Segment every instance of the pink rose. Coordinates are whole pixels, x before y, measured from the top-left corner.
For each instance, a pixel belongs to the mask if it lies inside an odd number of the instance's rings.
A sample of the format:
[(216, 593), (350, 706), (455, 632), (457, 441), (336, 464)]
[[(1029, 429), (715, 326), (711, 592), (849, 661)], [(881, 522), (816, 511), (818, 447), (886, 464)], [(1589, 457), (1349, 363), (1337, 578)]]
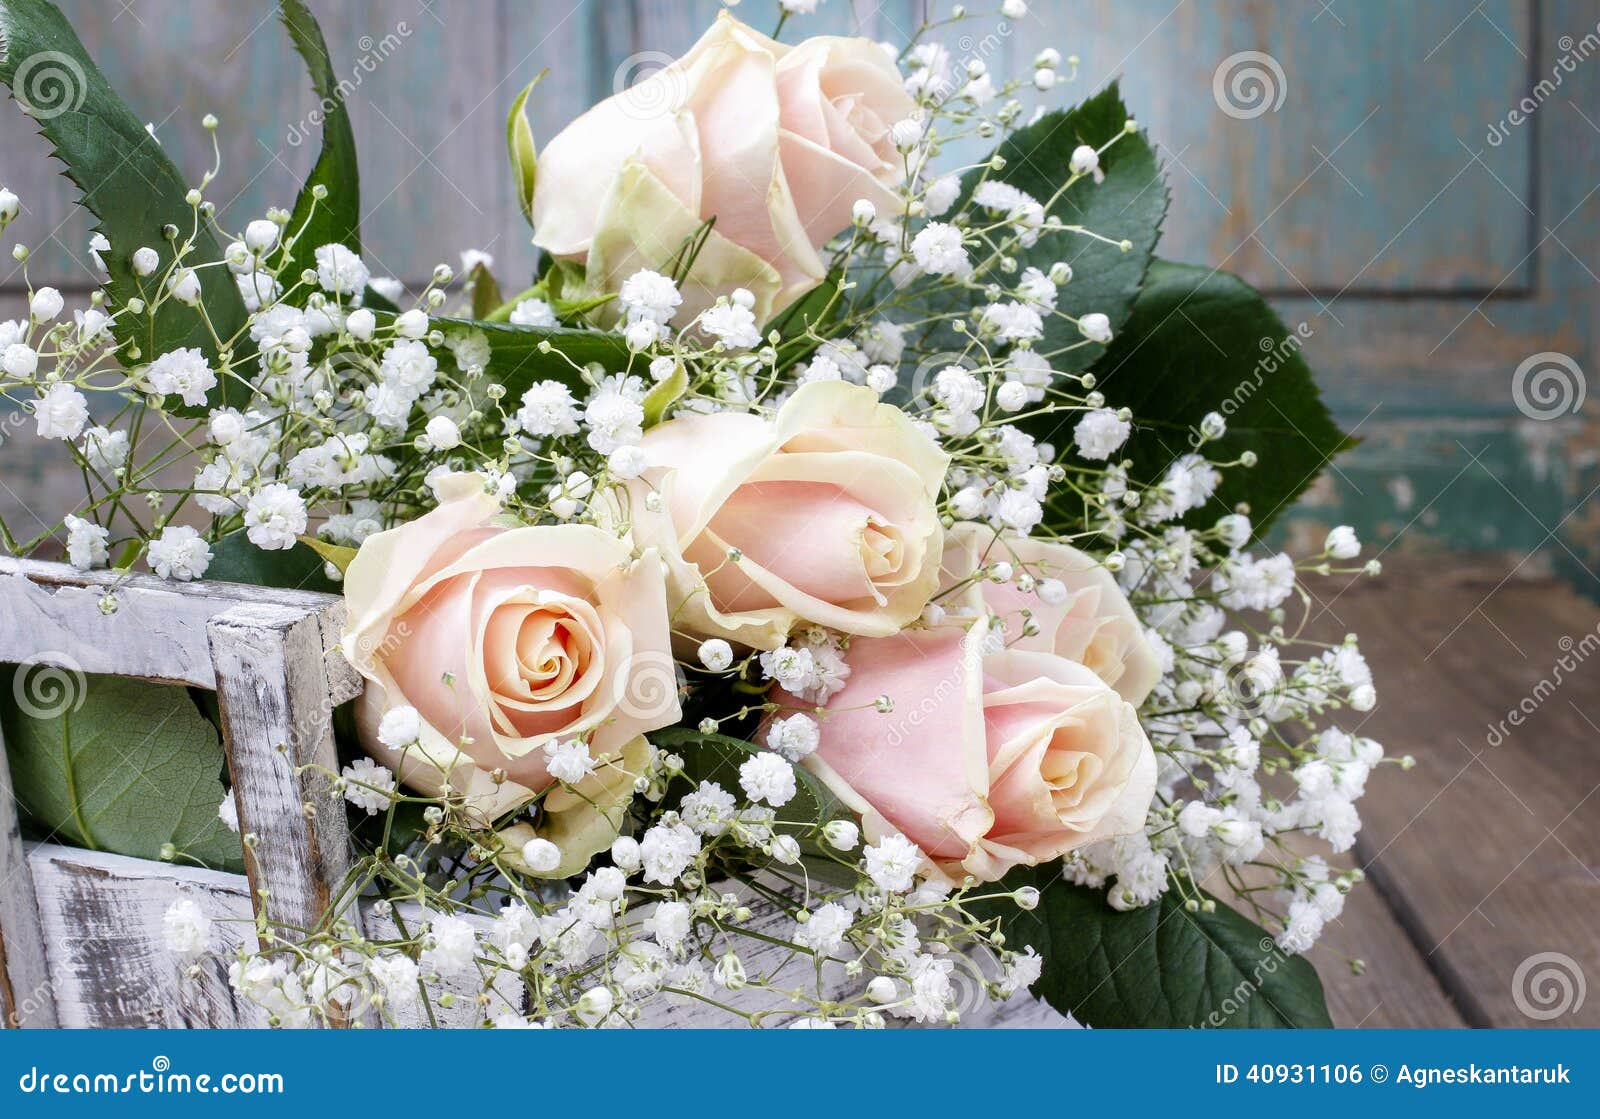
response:
[(533, 205), (534, 242), (558, 257), (584, 263), (590, 290), (615, 292), (623, 279), (640, 268), (660, 269), (707, 218), (717, 221), (699, 256), (678, 317), (681, 323), (737, 286), (756, 295), (756, 318), (762, 322), (820, 282), (826, 270), (817, 248), (849, 224), (854, 201), (867, 198), (885, 215), (899, 210), (891, 188), (903, 177), (903, 161), (889, 136), (890, 126), (916, 111), (893, 61), (877, 44), (859, 38), (815, 37), (792, 47), (773, 41), (725, 13), (683, 57), (586, 112), (550, 141), (539, 157)]
[[(869, 839), (896, 831), (922, 848), (935, 872), (956, 881), (969, 874), (982, 881), (997, 880), (1013, 867), (1055, 860), (1080, 845), (1141, 830), (1155, 788), (1156, 760), (1132, 707), (1088, 669), (1053, 654), (1000, 648), (982, 618), (969, 631), (950, 625), (908, 630), (894, 637), (852, 641), (845, 655), (851, 674), (819, 718), (820, 746), (804, 763), (850, 808), (860, 814)], [(811, 710), (813, 706), (781, 691), (771, 697), (785, 708)], [(888, 696), (894, 707), (887, 715), (873, 707), (878, 696)]]
[[(478, 474), (457, 474), (439, 481), (440, 506), (411, 522), (368, 538), (348, 568), (344, 582), (348, 621), (341, 649), (369, 683), (358, 711), (364, 745), (377, 760), (400, 769), (403, 780), (431, 794), (446, 783), (471, 797), (489, 820), (551, 785), (543, 745), (581, 737), (595, 760), (616, 758), (643, 733), (675, 723), (680, 718), (660, 561), (648, 552), (635, 561), (627, 544), (593, 526), (503, 527), (493, 523), (500, 507)], [(402, 753), (378, 741), (378, 723), (386, 711), (408, 704), (421, 716), (421, 737)], [(488, 775), (502, 769), (510, 779), (497, 786)]]
[[(1139, 621), (1112, 574), (1094, 558), (1065, 544), (996, 534), (993, 528), (963, 521), (947, 530), (942, 588), (961, 587), (963, 592), (943, 604), (991, 613), (1003, 628), (1009, 648), (1050, 652), (1085, 665), (1133, 705), (1139, 705), (1161, 677), (1161, 668)], [(1014, 579), (1000, 583), (972, 576), (978, 569), (1009, 562), (1016, 576), (1031, 576), (1035, 589), (1024, 592)]]
[(878, 402), (872, 390), (838, 381), (804, 384), (770, 419), (743, 413), (683, 415), (649, 429), (641, 443), (651, 469), (629, 486), (628, 517), (637, 543), (657, 549), (666, 562), (673, 627), (697, 637), (716, 636), (759, 648), (775, 648), (797, 623), (814, 623), (848, 634), (887, 636), (918, 617), (938, 584), (943, 535), (935, 503), (949, 458), (898, 409)]

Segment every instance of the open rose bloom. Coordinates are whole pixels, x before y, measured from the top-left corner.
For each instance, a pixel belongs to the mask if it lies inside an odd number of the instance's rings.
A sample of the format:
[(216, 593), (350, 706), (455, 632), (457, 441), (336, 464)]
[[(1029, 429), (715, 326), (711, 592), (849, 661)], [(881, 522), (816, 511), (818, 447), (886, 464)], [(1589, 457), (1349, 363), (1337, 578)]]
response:
[[(494, 523), (500, 508), (479, 475), (461, 474), (439, 481), (440, 506), (415, 520), (368, 539), (345, 573), (348, 626), (341, 646), (348, 659), (370, 681), (358, 707), (363, 743), (379, 762), (397, 767), (407, 784), (433, 794), (446, 786), (466, 794), (485, 824), (552, 784), (542, 746), (581, 737), (595, 759), (618, 759), (646, 732), (676, 723), (681, 714), (674, 685), (660, 563), (651, 553), (636, 559), (626, 545), (597, 527), (578, 525), (503, 527)], [(378, 742), (377, 725), (387, 709), (413, 706), (422, 719), (418, 743), (398, 750)], [(489, 774), (501, 769), (508, 780), (497, 784)]]
[(725, 13), (683, 57), (591, 109), (551, 140), (540, 155), (533, 209), (536, 243), (554, 256), (582, 264), (591, 291), (614, 291), (634, 270), (661, 267), (708, 218), (716, 220), (683, 295), (682, 322), (710, 304), (717, 293), (743, 287), (755, 296), (757, 321), (764, 321), (820, 282), (826, 270), (818, 248), (849, 224), (853, 204), (865, 198), (887, 214), (900, 205), (892, 187), (903, 178), (904, 162), (889, 136), (890, 126), (916, 112), (892, 60), (875, 43), (859, 38), (815, 37), (792, 47), (770, 39)]
[(756, 648), (775, 648), (797, 624), (816, 624), (847, 634), (887, 636), (917, 617), (938, 586), (943, 534), (935, 504), (949, 458), (900, 411), (863, 387), (832, 380), (800, 386), (771, 420), (751, 414), (684, 415), (648, 430), (642, 444), (652, 468), (630, 485), (627, 513), (639, 544), (657, 549), (667, 562), (674, 627), (699, 637), (721, 637)]
[[(942, 588), (960, 590), (956, 603), (967, 612), (987, 612), (1001, 625), (1007, 648), (1054, 653), (1089, 668), (1133, 705), (1138, 706), (1160, 679), (1161, 667), (1133, 610), (1110, 572), (1096, 559), (1063, 543), (998, 534), (986, 525), (960, 521), (946, 533)], [(1034, 589), (1024, 590), (1015, 578), (999, 582), (981, 577), (980, 570), (996, 563), (1008, 563), (1031, 580)], [(1049, 596), (1040, 589), (1051, 581), (1059, 584)]]
[[(1154, 791), (1156, 759), (1132, 707), (1088, 668), (1054, 654), (1001, 648), (999, 635), (982, 618), (968, 627), (950, 625), (908, 630), (890, 638), (853, 640), (846, 654), (849, 678), (819, 716), (821, 745), (805, 762), (846, 805), (862, 815), (868, 838), (899, 832), (925, 852), (932, 872), (958, 882), (966, 875), (992, 882), (1015, 866), (1042, 863), (1090, 842), (1141, 830)], [(780, 713), (815, 709), (797, 697), (779, 692)], [(878, 697), (888, 697), (894, 709), (884, 714), (874, 707)]]

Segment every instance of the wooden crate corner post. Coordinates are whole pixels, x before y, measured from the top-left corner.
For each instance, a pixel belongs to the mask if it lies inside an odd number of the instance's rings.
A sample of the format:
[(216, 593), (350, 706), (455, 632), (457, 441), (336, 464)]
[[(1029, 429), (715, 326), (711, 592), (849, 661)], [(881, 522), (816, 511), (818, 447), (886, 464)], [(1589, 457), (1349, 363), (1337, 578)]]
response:
[[(333, 708), (359, 694), (362, 681), (336, 650), (344, 605), (328, 595), (218, 583), (175, 583), (107, 571), (79, 572), (67, 566), (0, 557), (0, 662), (65, 664), (75, 673), (104, 673), (212, 689), (218, 693), (224, 747), (242, 834), (253, 837), (244, 850), (250, 898), (256, 917), (285, 932), (316, 926), (344, 883), (352, 863), (342, 800), (332, 795), (331, 773), (338, 769), (333, 733)], [(63, 863), (109, 859), (118, 862), (119, 888), (144, 887), (143, 901), (178, 891), (212, 889), (224, 905), (237, 878), (172, 865), (23, 842), (9, 772), (0, 738), (0, 1010), (7, 1026), (128, 1024), (110, 1012), (97, 1017), (85, 984), (115, 982), (116, 967), (85, 969), (68, 944), (72, 919), (49, 886)], [(143, 904), (137, 927), (120, 935), (147, 960), (160, 952), (160, 917)], [(251, 1024), (248, 1007), (209, 1007), (176, 1018), (200, 1024)], [(184, 991), (148, 969), (140, 974), (140, 999), (184, 1002)], [(359, 929), (362, 916), (353, 896), (341, 915)], [(70, 1024), (58, 1011), (64, 997), (75, 1010)], [(95, 890), (92, 879), (80, 876), (74, 888)]]

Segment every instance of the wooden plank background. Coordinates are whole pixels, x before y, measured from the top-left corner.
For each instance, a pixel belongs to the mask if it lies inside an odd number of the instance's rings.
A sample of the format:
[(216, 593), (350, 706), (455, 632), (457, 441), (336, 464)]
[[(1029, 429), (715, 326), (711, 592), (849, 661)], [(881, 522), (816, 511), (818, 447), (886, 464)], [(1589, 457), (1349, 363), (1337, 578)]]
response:
[[(1510, 383), (1519, 363), (1543, 352), (1567, 355), (1586, 376), (1595, 369), (1600, 247), (1600, 70), (1593, 51), (1600, 7), (1594, 0), (1427, 0), (1402, 6), (1371, 0), (1287, 4), (1258, 0), (1035, 0), (1026, 19), (989, 38), (947, 39), (1002, 72), (1020, 72), (1045, 44), (1082, 60), (1056, 101), (1067, 104), (1120, 77), (1134, 112), (1149, 124), (1173, 183), (1162, 253), (1233, 269), (1271, 293), (1286, 319), (1314, 331), (1306, 348), (1338, 417), (1366, 441), (1318, 484), (1299, 516), (1305, 540), (1340, 520), (1399, 550), (1484, 549), (1600, 587), (1600, 517), (1583, 501), (1600, 479), (1596, 404), (1541, 422), (1518, 411)], [(468, 246), (493, 252), (503, 284), (520, 282), (534, 261), (503, 156), (503, 118), (514, 92), (545, 67), (552, 73), (528, 105), (536, 136), (546, 139), (585, 107), (690, 43), (720, 7), (711, 0), (313, 0), (340, 74), (358, 83), (351, 100), (361, 155), (366, 246), (376, 270), (415, 280)], [(236, 225), (292, 198), (316, 148), (311, 94), (267, 0), (61, 0), (93, 56), (184, 167), (198, 175), (211, 156), (199, 118), (209, 110), (222, 118), (223, 177), (211, 191)], [(0, 178), (24, 199), (13, 234), (34, 248), (30, 278), (81, 293), (88, 282), (85, 222), (28, 121), (12, 109), (0, 114)], [(0, 435), (1, 515), (72, 489), (56, 455), (13, 421)], [(831, 0), (785, 33), (850, 32), (903, 41), (927, 16), (927, 0)], [(1225, 111), (1243, 51), (1268, 55), (1266, 105)], [(1490, 129), (1554, 72), (1562, 81), (1525, 121), (1490, 139)], [(14, 311), (25, 275), (6, 255), (0, 266), (0, 312)], [(745, 0), (739, 14), (762, 29), (774, 25), (774, 0)]]

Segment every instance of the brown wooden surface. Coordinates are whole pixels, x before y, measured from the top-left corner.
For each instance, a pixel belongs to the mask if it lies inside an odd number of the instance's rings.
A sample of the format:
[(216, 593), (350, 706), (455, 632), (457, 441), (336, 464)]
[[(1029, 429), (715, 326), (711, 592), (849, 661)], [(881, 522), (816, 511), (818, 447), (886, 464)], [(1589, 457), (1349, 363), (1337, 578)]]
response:
[[(1322, 627), (1358, 632), (1379, 681), (1379, 703), (1360, 728), (1395, 756), (1411, 753), (1417, 764), (1409, 773), (1386, 767), (1375, 775), (1360, 806), (1365, 823), (1355, 854), (1370, 875), (1324, 943), (1367, 960), (1367, 975), (1356, 977), (1327, 951), (1315, 956), (1339, 1025), (1600, 1026), (1600, 993), (1586, 990), (1600, 974), (1600, 607), (1554, 581), (1523, 581), (1454, 561), (1396, 565), (1379, 580), (1360, 580), (1341, 593), (1321, 595)], [(1520, 726), (1499, 724), (1524, 701), (1531, 711)]]

